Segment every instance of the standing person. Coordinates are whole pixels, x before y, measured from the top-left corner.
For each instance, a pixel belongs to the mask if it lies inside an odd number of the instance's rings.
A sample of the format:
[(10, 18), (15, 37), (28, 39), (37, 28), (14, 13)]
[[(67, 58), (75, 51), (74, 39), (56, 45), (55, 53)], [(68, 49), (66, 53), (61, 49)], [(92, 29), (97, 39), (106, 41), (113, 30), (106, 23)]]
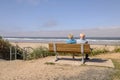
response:
[(76, 42), (76, 40), (74, 39), (72, 34), (69, 34), (68, 36), (68, 40), (67, 38), (66, 43), (71, 44), (75, 44)]
[[(76, 42), (79, 43), (87, 44), (88, 42), (85, 38), (85, 34), (81, 33), (80, 36), (80, 40)], [(89, 55), (87, 53), (85, 56), (86, 61), (87, 60), (89, 60), (89, 57), (88, 59)]]

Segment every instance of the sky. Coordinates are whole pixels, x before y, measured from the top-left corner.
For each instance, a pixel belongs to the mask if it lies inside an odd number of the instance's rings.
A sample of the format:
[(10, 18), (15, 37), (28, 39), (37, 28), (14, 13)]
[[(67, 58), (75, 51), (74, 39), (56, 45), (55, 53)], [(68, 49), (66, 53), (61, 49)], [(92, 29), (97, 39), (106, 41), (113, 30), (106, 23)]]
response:
[(33, 36), (40, 37), (53, 36), (51, 37), (58, 36), (65, 36), (70, 33), (74, 34), (76, 36), (80, 35), (78, 34), (80, 33), (84, 33), (88, 36), (95, 36), (116, 37), (120, 37), (120, 0), (0, 0), (0, 35), (5, 36)]

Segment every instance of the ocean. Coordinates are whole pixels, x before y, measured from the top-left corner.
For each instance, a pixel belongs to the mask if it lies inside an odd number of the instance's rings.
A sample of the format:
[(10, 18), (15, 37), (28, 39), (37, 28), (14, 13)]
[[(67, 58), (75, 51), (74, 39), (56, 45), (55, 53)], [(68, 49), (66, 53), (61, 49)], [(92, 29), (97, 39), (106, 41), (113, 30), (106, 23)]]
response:
[[(67, 38), (68, 37), (4, 37), (4, 39), (9, 41), (12, 42), (37, 42), (44, 43), (57, 42), (65, 42)], [(93, 44), (104, 45), (102, 44), (107, 45), (120, 45), (120, 37), (86, 37), (86, 41), (87, 40), (89, 44)], [(74, 38), (77, 40), (79, 40), (79, 38), (77, 37)]]

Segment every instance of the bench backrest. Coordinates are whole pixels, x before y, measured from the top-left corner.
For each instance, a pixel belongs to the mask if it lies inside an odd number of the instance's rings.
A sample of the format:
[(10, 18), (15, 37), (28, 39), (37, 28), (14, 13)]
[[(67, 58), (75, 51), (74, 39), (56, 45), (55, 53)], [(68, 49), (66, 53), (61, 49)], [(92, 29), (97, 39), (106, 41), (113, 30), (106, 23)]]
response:
[[(73, 53), (81, 53), (81, 44), (73, 44), (59, 43), (49, 43), (49, 51), (52, 52), (60, 52)], [(91, 49), (90, 51), (90, 45), (88, 44), (83, 44), (83, 52), (86, 53), (90, 53)]]

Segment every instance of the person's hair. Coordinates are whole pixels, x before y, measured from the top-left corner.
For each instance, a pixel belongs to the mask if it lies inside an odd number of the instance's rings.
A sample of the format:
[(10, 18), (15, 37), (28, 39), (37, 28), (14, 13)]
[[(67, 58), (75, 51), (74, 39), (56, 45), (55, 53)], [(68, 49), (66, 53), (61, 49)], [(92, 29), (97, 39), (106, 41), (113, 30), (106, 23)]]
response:
[(72, 34), (68, 34), (68, 38), (71, 39), (73, 38), (73, 35)]
[(84, 39), (85, 38), (85, 34), (81, 33), (80, 34), (80, 38)]

